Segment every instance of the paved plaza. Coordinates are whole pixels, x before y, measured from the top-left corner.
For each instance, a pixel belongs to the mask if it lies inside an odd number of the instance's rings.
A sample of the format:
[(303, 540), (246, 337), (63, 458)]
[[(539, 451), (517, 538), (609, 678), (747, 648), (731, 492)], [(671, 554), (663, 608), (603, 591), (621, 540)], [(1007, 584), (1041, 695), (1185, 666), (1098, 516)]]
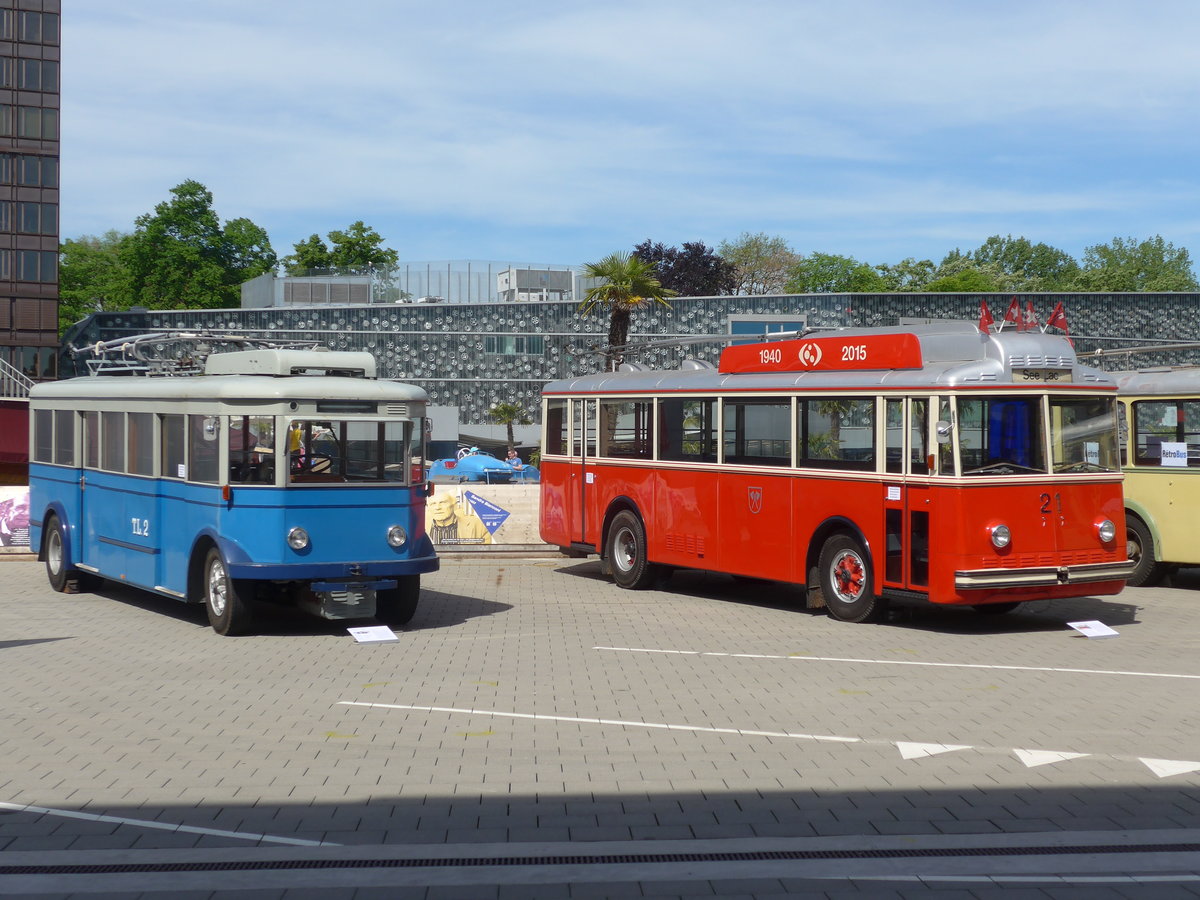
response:
[[(623, 592), (601, 576), (597, 560), (461, 556), (444, 558), (442, 571), (425, 577), (421, 609), (393, 643), (356, 643), (341, 624), (268, 607), (257, 636), (223, 639), (208, 629), (203, 610), (112, 585), (95, 594), (57, 595), (35, 561), (0, 561), (0, 896), (382, 898), (711, 897), (1167, 898), (1200, 896), (1200, 571), (1186, 571), (1172, 587), (1127, 590), (1119, 596), (1030, 605), (1003, 617), (924, 606), (897, 606), (886, 625), (846, 625), (802, 608), (797, 589), (700, 573), (679, 572), (655, 591)], [(1098, 619), (1120, 633), (1104, 640), (1081, 637), (1065, 623)]]

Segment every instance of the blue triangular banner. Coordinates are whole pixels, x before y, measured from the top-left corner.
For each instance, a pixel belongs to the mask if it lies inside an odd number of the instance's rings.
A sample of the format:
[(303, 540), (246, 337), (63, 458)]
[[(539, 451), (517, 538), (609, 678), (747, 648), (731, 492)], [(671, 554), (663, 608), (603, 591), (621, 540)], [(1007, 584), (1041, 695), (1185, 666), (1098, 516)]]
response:
[(480, 496), (469, 491), (464, 491), (464, 495), (474, 511), (483, 522), (490, 534), (494, 534), (510, 515), (508, 511)]

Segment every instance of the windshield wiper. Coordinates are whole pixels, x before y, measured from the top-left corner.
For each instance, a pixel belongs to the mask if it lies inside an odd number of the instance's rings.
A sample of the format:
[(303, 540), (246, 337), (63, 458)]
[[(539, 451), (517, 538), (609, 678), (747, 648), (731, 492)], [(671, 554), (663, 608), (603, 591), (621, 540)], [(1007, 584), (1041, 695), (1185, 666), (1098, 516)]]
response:
[(963, 472), (964, 475), (983, 474), (1008, 474), (1027, 473), (1044, 474), (1044, 470), (1023, 465), (1007, 459), (1001, 459)]
[(1102, 472), (1114, 471), (1108, 467), (1086, 461), (1080, 461), (1078, 462), (1058, 465), (1054, 468), (1055, 473)]

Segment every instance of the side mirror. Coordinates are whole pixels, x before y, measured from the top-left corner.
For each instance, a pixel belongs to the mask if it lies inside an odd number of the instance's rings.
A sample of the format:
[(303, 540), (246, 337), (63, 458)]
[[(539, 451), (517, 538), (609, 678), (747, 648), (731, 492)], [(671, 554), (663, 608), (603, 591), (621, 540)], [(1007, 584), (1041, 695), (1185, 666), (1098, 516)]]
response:
[(951, 436), (954, 426), (953, 421), (939, 420), (935, 423), (936, 439), (939, 444), (945, 444), (950, 442)]

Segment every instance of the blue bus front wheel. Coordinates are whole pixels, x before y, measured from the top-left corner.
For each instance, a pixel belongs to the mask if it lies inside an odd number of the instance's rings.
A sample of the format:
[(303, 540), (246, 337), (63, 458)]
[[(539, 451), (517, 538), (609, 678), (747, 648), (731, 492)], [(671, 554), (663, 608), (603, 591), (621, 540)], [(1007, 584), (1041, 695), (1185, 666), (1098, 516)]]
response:
[(247, 633), (252, 620), (252, 613), (247, 601), (239, 592), (233, 579), (229, 576), (227, 567), (218, 548), (211, 547), (206, 557), (203, 573), (204, 600), (210, 625), (219, 634), (227, 636)]
[(379, 591), (376, 596), (377, 618), (391, 626), (406, 625), (414, 616), (418, 605), (420, 589), (420, 575), (406, 575), (397, 577), (398, 586), (393, 589)]

